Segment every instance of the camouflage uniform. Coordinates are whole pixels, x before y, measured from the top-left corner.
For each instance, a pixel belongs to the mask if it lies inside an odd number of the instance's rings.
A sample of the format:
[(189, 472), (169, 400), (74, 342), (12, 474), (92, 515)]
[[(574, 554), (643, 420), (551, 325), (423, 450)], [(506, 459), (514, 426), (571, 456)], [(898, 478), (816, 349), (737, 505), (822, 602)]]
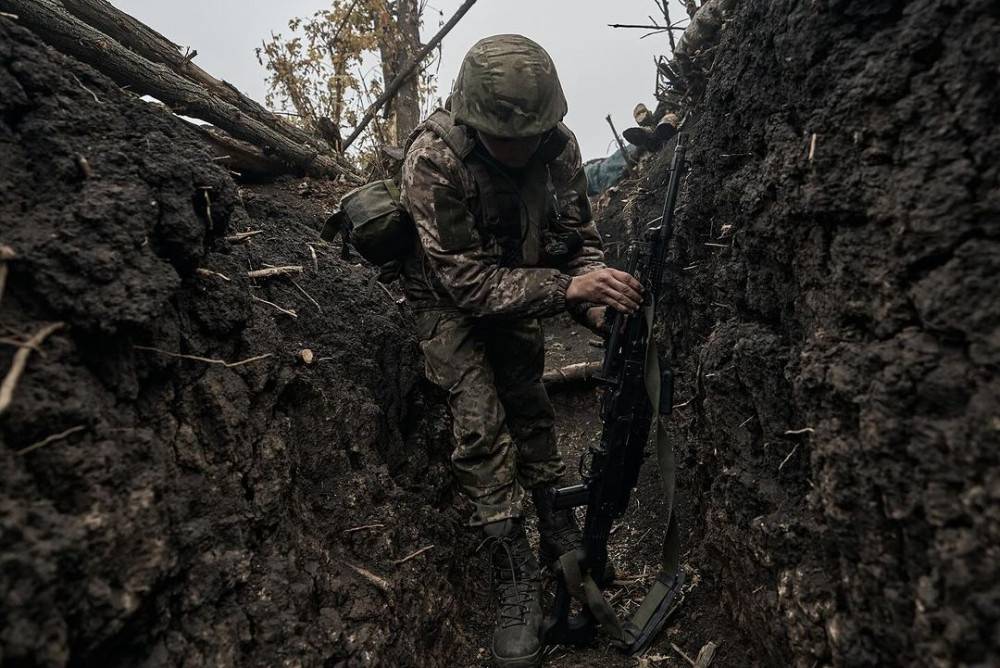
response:
[[(552, 407), (541, 380), (544, 362), (543, 335), (538, 318), (566, 311), (565, 293), (572, 276), (604, 267), (600, 238), (591, 216), (579, 147), (573, 135), (562, 123), (546, 136), (530, 164), (521, 170), (508, 170), (492, 160), (471, 129), (454, 123), (450, 111), (438, 110), (413, 134), (403, 167), (401, 201), (416, 223), (419, 242), (402, 268), (403, 288), (415, 312), (429, 379), (449, 392), (455, 442), (452, 460), (459, 483), (476, 507), (470, 524), (479, 525), (521, 515), (525, 490), (557, 482), (565, 468), (555, 442)], [(576, 239), (575, 249), (557, 259), (545, 251), (552, 249), (554, 239)]]

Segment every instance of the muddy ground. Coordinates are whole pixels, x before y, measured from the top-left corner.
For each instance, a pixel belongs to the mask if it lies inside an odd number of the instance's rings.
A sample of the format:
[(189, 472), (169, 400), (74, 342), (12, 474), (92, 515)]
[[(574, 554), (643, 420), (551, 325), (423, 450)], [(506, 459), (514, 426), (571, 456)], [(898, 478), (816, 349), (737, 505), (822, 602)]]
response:
[[(32, 355), (0, 428), (0, 663), (13, 666), (480, 665), (491, 619), (476, 589), (482, 577), (476, 544), (448, 472), (448, 422), (441, 395), (423, 380), (411, 317), (370, 270), (318, 240), (315, 231), (343, 187), (309, 179), (240, 187), (182, 120), (119, 89), (89, 68), (52, 52), (9, 19), (0, 17), (0, 241), (17, 252), (0, 303), (0, 369), (9, 367), (18, 342), (52, 322), (64, 323)], [(720, 643), (719, 666), (991, 665), (999, 662), (1000, 314), (995, 285), (1000, 263), (999, 107), (1000, 9), (991, 1), (746, 1), (736, 4), (704, 93), (684, 123), (692, 143), (660, 325), (662, 349), (678, 372), (677, 409), (669, 424), (679, 461), (679, 513), (689, 585), (683, 606), (642, 663), (606, 649), (550, 652), (550, 666), (684, 666), (671, 642), (693, 656), (707, 640)], [(669, 149), (603, 201), (600, 223), (615, 257), (634, 231), (660, 214)], [(623, 578), (641, 578), (655, 568), (661, 525), (655, 470), (647, 468), (630, 514), (613, 536), (612, 552)], [(554, 392), (562, 446), (571, 463), (597, 435), (595, 388), (573, 387)], [(590, 334), (565, 319), (548, 322), (549, 366), (598, 357)], [(304, 267), (292, 277), (250, 279), (245, 272), (272, 265)], [(624, 613), (642, 596), (638, 583), (611, 590)]]

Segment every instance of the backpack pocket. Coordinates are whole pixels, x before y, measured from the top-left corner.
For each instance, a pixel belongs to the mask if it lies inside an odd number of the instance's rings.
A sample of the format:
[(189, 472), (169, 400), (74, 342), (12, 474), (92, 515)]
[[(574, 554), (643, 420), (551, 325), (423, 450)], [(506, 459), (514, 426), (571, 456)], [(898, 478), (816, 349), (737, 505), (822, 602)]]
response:
[(379, 266), (405, 258), (412, 249), (416, 237), (415, 226), (406, 211), (401, 207), (399, 189), (393, 181), (388, 179), (370, 183), (353, 190), (342, 198), (339, 211), (326, 221), (320, 237), (329, 242), (339, 233), (368, 261)]

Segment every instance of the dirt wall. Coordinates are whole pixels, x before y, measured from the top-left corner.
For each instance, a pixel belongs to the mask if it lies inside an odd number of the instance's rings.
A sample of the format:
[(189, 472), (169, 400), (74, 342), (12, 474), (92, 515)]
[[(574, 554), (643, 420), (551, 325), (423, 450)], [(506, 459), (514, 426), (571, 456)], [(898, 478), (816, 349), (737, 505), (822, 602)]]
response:
[[(672, 426), (681, 457), (682, 481), (697, 526), (689, 537), (690, 561), (715, 574), (723, 604), (763, 663), (770, 665), (993, 665), (1000, 661), (1000, 448), (1000, 300), (996, 291), (1000, 260), (1000, 138), (995, 117), (1000, 103), (1000, 7), (992, 1), (740, 1), (722, 39), (706, 92), (686, 124), (692, 145), (674, 250), (665, 337), (679, 372), (678, 408)], [(669, 154), (639, 183), (633, 220), (640, 223), (658, 216)]]
[[(0, 427), (0, 662), (14, 666), (215, 666), (452, 665), (475, 649), (462, 626), (469, 592), (462, 592), (470, 537), (452, 497), (441, 399), (427, 393), (410, 320), (362, 267), (345, 261), (312, 230), (336, 195), (320, 182), (290, 182), (255, 191), (237, 188), (220, 161), (213, 161), (184, 121), (121, 90), (92, 70), (50, 51), (13, 21), (0, 17), (0, 241), (17, 251), (0, 307), (2, 338), (22, 339), (51, 321), (66, 323), (31, 358)], [(246, 272), (269, 265), (303, 265), (295, 279), (250, 280)], [(0, 344), (0, 369), (8, 369), (15, 350)], [(223, 238), (246, 229), (260, 233), (238, 244)], [(25, 452), (51, 435), (73, 429), (69, 435)], [(170, 354), (226, 361), (234, 366), (182, 358)], [(315, 354), (310, 366), (298, 354), (307, 347)], [(296, 319), (257, 299), (295, 311)], [(435, 547), (405, 562), (406, 557), (430, 544)]]

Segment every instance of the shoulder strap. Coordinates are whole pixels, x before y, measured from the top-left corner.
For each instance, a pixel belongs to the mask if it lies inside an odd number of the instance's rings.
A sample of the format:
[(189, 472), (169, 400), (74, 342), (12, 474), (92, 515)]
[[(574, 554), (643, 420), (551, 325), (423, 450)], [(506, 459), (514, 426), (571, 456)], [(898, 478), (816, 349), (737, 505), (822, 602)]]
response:
[(446, 109), (439, 108), (413, 130), (404, 145), (404, 154), (408, 151), (414, 141), (425, 131), (431, 131), (441, 139), (458, 158), (464, 161), (472, 151), (474, 147), (474, 142), (465, 127), (455, 124), (450, 113)]

